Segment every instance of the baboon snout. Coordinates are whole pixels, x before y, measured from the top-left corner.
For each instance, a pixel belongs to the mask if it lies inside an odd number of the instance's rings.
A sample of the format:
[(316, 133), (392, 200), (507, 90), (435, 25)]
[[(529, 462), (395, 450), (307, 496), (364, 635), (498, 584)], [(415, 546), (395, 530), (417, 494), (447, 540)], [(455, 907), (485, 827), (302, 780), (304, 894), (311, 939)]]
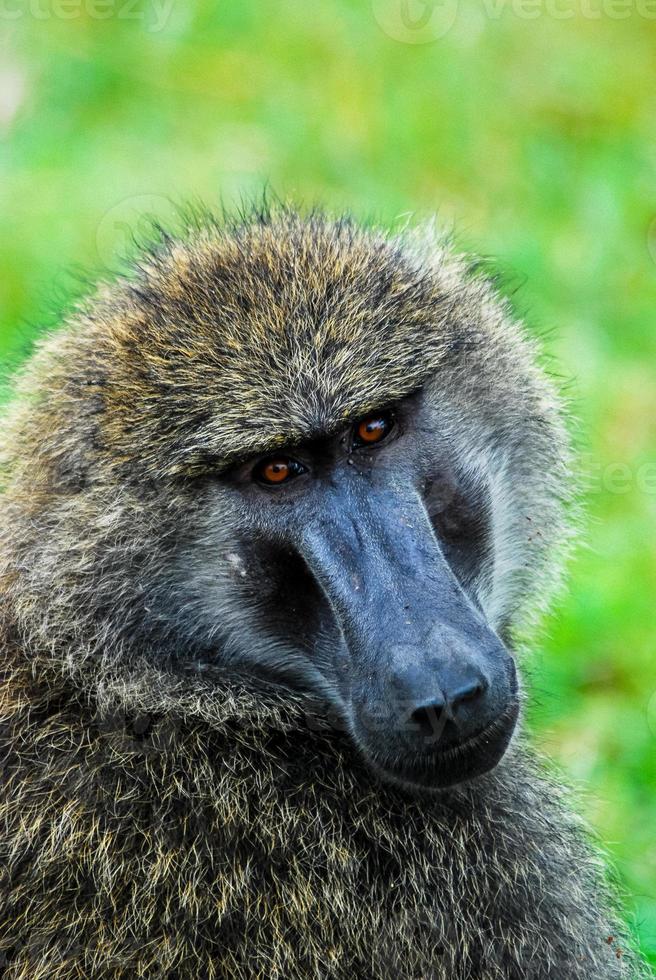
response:
[(352, 737), (370, 763), (385, 774), (411, 784), (443, 787), (489, 770), (499, 761), (507, 746), (518, 715), (514, 661), (486, 619), (482, 609), (465, 590), (446, 560), (420, 498), (408, 489), (369, 490), (359, 485), (337, 489), (325, 497), (321, 518), (303, 530), (301, 546), (305, 560), (327, 598), (348, 650), (335, 675), (344, 695)]
[(512, 734), (517, 716), (516, 677), (512, 660), (500, 644), (489, 652), (486, 664), (475, 655), (469, 660), (455, 661), (448, 653), (429, 659), (421, 650), (406, 649), (403, 655), (404, 663), (379, 672), (354, 686), (352, 704), (353, 729), (364, 753), (390, 775), (409, 781), (442, 786), (470, 778), (493, 767), (502, 756)]
[(401, 702), (407, 704), (407, 714), (402, 712), (400, 721), (407, 729), (408, 737), (425, 741), (429, 744), (439, 741), (444, 745), (463, 739), (474, 733), (489, 710), (486, 695), (489, 689), (489, 682), (480, 670), (468, 668), (428, 681), (420, 675), (415, 681), (415, 671), (410, 671), (410, 678), (404, 672), (391, 680), (398, 691)]

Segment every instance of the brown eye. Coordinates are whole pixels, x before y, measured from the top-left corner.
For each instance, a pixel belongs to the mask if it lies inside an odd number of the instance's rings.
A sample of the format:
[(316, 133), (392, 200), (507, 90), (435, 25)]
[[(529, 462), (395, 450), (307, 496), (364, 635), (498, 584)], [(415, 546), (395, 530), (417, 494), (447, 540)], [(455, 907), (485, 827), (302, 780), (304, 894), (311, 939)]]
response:
[(282, 456), (280, 457), (273, 457), (260, 461), (256, 466), (253, 472), (253, 476), (256, 481), (266, 485), (277, 485), (287, 482), (305, 471), (305, 468), (295, 460)]
[(356, 445), (371, 445), (380, 442), (387, 436), (393, 425), (393, 417), (388, 413), (380, 413), (367, 416), (357, 423), (355, 431), (355, 439)]

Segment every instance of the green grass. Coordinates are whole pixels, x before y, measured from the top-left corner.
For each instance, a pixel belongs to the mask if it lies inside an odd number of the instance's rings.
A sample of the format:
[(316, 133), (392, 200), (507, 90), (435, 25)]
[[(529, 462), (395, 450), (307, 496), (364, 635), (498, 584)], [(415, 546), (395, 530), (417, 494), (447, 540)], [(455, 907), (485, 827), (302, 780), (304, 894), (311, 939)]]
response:
[[(77, 287), (74, 271), (113, 268), (141, 211), (171, 215), (171, 199), (239, 200), (268, 182), (278, 193), (389, 222), (408, 212), (437, 215), (466, 245), (491, 257), (521, 288), (516, 299), (537, 331), (548, 332), (548, 348), (570, 384), (581, 426), (583, 460), (591, 475), (586, 542), (573, 566), (568, 592), (550, 622), (533, 664), (537, 702), (529, 717), (537, 741), (551, 752), (584, 792), (584, 809), (614, 857), (628, 895), (628, 913), (656, 964), (656, 643), (654, 630), (656, 582), (656, 188), (654, 169), (656, 20), (606, 3), (572, 3), (573, 18), (519, 16), (518, 5), (460, 0), (451, 29), (432, 43), (405, 43), (387, 35), (378, 22), (399, 24), (399, 0), (336, 0), (311, 6), (290, 1), (224, 3), (175, 0), (163, 29), (156, 30), (161, 3), (142, 2), (136, 20), (122, 0), (108, 19), (96, 19), (92, 0), (82, 0), (68, 20), (46, 1), (0, 26), (0, 357), (6, 366), (21, 361), (33, 337)], [(419, 18), (426, 5), (409, 0), (409, 13)]]

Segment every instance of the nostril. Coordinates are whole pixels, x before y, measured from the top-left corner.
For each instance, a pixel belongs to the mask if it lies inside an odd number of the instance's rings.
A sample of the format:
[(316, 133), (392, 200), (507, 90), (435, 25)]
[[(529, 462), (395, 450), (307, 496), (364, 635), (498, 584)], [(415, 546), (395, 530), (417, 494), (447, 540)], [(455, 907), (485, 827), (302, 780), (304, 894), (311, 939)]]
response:
[(422, 736), (434, 736), (438, 734), (444, 726), (445, 722), (444, 713), (444, 704), (436, 703), (420, 706), (411, 713), (410, 718), (411, 722), (417, 727)]
[(481, 698), (486, 693), (487, 685), (483, 680), (469, 683), (453, 693), (449, 699), (449, 706), (454, 714), (460, 705), (473, 702)]

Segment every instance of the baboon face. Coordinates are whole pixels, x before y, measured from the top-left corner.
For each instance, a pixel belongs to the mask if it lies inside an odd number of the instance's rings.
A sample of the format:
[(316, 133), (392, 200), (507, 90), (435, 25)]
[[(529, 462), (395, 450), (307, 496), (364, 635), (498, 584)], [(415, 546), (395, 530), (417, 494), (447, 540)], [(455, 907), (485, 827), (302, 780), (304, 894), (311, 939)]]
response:
[(384, 406), (307, 440), (240, 461), (221, 474), (206, 476), (193, 484), (201, 514), (199, 533), (185, 547), (182, 568), (193, 619), (207, 638), (197, 666), (207, 671), (226, 662), (271, 684), (284, 684), (319, 700), (348, 732), (368, 762), (385, 777), (408, 784), (436, 788), (462, 781), (491, 769), (504, 754), (518, 716), (517, 683), (513, 659), (487, 621), (482, 602), (493, 550), (488, 493), (484, 473), (464, 475), (453, 450), (438, 434), (429, 388)]
[(71, 643), (84, 647), (90, 685), (115, 664), (139, 681), (142, 658), (203, 675), (202, 690), (215, 690), (218, 709), (228, 684), (246, 682), (263, 692), (263, 709), (287, 690), (344, 728), (373, 768), (405, 785), (440, 787), (466, 780), (495, 766), (509, 742), (518, 714), (514, 662), (500, 638), (521, 627), (532, 597), (549, 595), (550, 550), (562, 529), (561, 495), (566, 473), (565, 446), (555, 395), (535, 363), (535, 351), (489, 288), (444, 246), (425, 251), (349, 223), (289, 215), (262, 217), (226, 231), (213, 224), (184, 241), (167, 240), (141, 263), (133, 278), (107, 287), (61, 338), (52, 340), (26, 382), (25, 416), (13, 440), (37, 453), (18, 452), (10, 522), (23, 515), (13, 578), (25, 592), (18, 605), (30, 631), (72, 664)]

